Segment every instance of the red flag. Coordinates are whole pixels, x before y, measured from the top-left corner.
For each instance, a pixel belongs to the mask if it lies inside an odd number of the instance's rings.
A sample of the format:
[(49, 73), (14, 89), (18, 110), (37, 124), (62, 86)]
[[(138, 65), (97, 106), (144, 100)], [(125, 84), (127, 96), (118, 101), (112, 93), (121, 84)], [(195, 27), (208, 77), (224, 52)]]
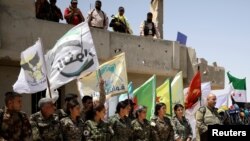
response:
[(199, 70), (193, 78), (191, 82), (189, 87), (188, 94), (185, 101), (185, 108), (188, 109), (192, 107), (198, 100), (201, 95), (201, 76)]

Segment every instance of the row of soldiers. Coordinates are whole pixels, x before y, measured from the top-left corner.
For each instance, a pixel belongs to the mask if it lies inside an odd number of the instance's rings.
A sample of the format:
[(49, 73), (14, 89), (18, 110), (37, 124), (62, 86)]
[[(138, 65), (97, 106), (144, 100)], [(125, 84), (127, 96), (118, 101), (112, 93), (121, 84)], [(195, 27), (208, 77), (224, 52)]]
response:
[[(94, 141), (175, 141), (191, 141), (193, 136), (191, 125), (184, 115), (184, 107), (180, 104), (175, 104), (174, 109), (175, 115), (172, 119), (166, 116), (166, 105), (163, 103), (157, 103), (155, 107), (155, 113), (149, 122), (146, 118), (147, 107), (143, 106), (137, 106), (135, 110), (133, 109), (135, 105), (132, 100), (127, 99), (118, 103), (116, 107), (116, 114), (105, 121), (106, 110), (104, 104), (106, 99), (104, 89), (104, 82), (100, 80), (100, 97), (98, 101), (93, 101), (92, 97), (86, 96), (82, 97), (83, 110), (82, 110), (76, 94), (67, 94), (65, 98), (65, 107), (56, 111), (53, 99), (49, 98), (41, 98), (38, 103), (40, 111), (28, 117), (25, 113), (21, 111), (22, 104), (21, 95), (13, 92), (6, 93), (5, 98), (6, 107), (0, 110), (0, 140), (15, 141), (23, 141), (30, 140), (30, 138), (35, 141)], [(214, 108), (216, 101), (216, 95), (210, 94), (207, 99), (207, 106), (200, 107), (196, 114), (197, 128), (197, 140), (206, 140), (208, 125), (222, 124), (216, 108)]]
[[(90, 11), (87, 16), (86, 20), (80, 9), (77, 7), (78, 1), (76, 0), (71, 0), (71, 3), (69, 7), (65, 9), (64, 14), (64, 16), (62, 14), (61, 10), (56, 5), (56, 0), (50, 0), (50, 4), (47, 0), (37, 0), (36, 3), (36, 16), (38, 19), (42, 19), (57, 22), (59, 22), (60, 19), (63, 20), (63, 17), (69, 25), (70, 24), (76, 25), (84, 21), (88, 22), (89, 26), (95, 28), (103, 29), (107, 30), (109, 28), (107, 27), (112, 27), (115, 32), (127, 33), (128, 34), (133, 34), (133, 32), (127, 19), (124, 15), (126, 9), (122, 6), (118, 8), (118, 14), (110, 16), (112, 17), (112, 19), (109, 25), (109, 19), (106, 13), (101, 9), (102, 7), (102, 3), (100, 0), (96, 0), (95, 4), (95, 8)], [(154, 22), (152, 21), (153, 15), (150, 11), (147, 15), (147, 19), (141, 23), (140, 28), (140, 35), (143, 36), (147, 36), (156, 38), (160, 38), (160, 34), (158, 29)]]

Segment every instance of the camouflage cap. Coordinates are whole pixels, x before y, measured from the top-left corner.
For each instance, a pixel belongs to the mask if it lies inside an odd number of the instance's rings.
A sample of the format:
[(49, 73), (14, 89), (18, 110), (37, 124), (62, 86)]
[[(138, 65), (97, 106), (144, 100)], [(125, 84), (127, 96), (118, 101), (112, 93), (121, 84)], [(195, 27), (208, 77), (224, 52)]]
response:
[(136, 107), (138, 108), (135, 109), (136, 112), (140, 112), (147, 109), (147, 107), (145, 106), (140, 105)]
[(41, 98), (38, 103), (38, 107), (40, 108), (45, 104), (50, 103), (54, 103), (53, 99), (49, 98)]

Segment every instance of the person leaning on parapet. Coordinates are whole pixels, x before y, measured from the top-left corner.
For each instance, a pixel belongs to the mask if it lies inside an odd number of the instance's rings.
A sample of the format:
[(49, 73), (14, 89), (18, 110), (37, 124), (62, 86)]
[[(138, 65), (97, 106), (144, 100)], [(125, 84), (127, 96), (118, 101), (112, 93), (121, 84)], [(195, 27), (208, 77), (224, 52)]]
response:
[(48, 19), (50, 21), (59, 22), (60, 19), (63, 20), (63, 16), (61, 11), (60, 8), (59, 9), (56, 5), (57, 0), (50, 0), (49, 10)]
[(47, 0), (38, 0), (35, 2), (36, 14), (36, 18), (41, 19), (48, 20), (49, 8), (49, 4)]
[(220, 125), (223, 123), (220, 120), (219, 113), (218, 115), (217, 108), (215, 108), (216, 100), (216, 96), (213, 94), (209, 94), (207, 97), (207, 105), (205, 106), (200, 107), (197, 111), (195, 116), (196, 118), (196, 133), (197, 137), (196, 138), (197, 141), (207, 141), (208, 135), (207, 130), (208, 132), (208, 125)]
[(84, 17), (82, 13), (79, 8), (77, 8), (78, 1), (76, 0), (71, 0), (71, 5), (67, 8), (65, 9), (64, 13), (64, 17), (69, 25), (70, 24), (76, 25), (80, 23), (85, 21)]
[(70, 100), (75, 99), (77, 99), (78, 95), (77, 97), (77, 94), (69, 93), (70, 94), (66, 94), (65, 97), (64, 101), (64, 105), (63, 109), (57, 109), (56, 112), (57, 116), (58, 115), (60, 121), (63, 117), (64, 118), (68, 116), (67, 111), (67, 104)]
[(5, 104), (6, 106), (2, 109), (0, 109), (0, 141), (27, 141), (30, 139), (31, 135), (31, 126), (29, 122), (29, 120), (27, 116), (24, 112), (21, 112), (22, 104), (22, 100), (21, 95), (14, 92), (7, 92), (5, 95)]
[(103, 3), (99, 0), (96, 0), (95, 5), (95, 9), (91, 10), (88, 14), (87, 20), (90, 27), (98, 28), (102, 29), (106, 29), (107, 31), (108, 27), (108, 22), (109, 24), (108, 18), (105, 12), (101, 10), (102, 4)]
[(62, 141), (62, 134), (60, 122), (58, 117), (55, 113), (55, 108), (54, 104), (53, 99), (49, 98), (41, 98), (38, 103), (38, 107), (40, 108), (40, 111), (30, 116), (30, 122), (32, 129), (32, 135), (33, 141)]
[(124, 15), (125, 10), (124, 7), (119, 7), (118, 11), (120, 12), (115, 16), (111, 16), (114, 18), (111, 21), (109, 26), (112, 27), (115, 32), (119, 32), (124, 33), (133, 34), (133, 33), (128, 22), (128, 21)]
[(143, 36), (156, 38), (160, 38), (160, 34), (158, 29), (155, 24), (152, 20), (153, 19), (153, 15), (150, 11), (148, 14), (147, 12), (147, 20), (143, 21), (140, 26), (140, 36)]

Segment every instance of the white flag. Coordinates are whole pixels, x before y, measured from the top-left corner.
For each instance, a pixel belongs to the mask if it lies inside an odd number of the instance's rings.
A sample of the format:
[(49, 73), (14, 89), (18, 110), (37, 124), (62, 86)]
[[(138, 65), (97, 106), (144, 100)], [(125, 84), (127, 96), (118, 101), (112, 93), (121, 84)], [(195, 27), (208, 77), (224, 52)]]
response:
[[(200, 102), (200, 100), (195, 103), (190, 109), (186, 109), (185, 114), (186, 117), (189, 121), (192, 128), (193, 136), (193, 138), (196, 138), (196, 133), (195, 135), (196, 131), (195, 132), (196, 122), (195, 115), (196, 111), (200, 108), (198, 107), (205, 105), (207, 97), (207, 96), (211, 91), (211, 82), (205, 82), (201, 84), (202, 97)], [(184, 91), (185, 97), (186, 97), (188, 90), (188, 88), (185, 88)]]
[(93, 41), (88, 24), (84, 22), (69, 30), (62, 38), (59, 39), (53, 48), (46, 55), (46, 59), (49, 76), (49, 80), (51, 85), (51, 90), (56, 89), (61, 86), (75, 79), (79, 76), (81, 75), (82, 76), (96, 70), (97, 69), (99, 65), (97, 56)]
[(21, 64), (21, 69), (20, 73), (16, 82), (13, 86), (13, 90), (18, 93), (35, 93), (46, 89), (47, 85), (46, 76), (46, 72), (41, 42), (39, 39), (35, 44), (27, 49), (21, 53), (21, 61), (20, 66)]

